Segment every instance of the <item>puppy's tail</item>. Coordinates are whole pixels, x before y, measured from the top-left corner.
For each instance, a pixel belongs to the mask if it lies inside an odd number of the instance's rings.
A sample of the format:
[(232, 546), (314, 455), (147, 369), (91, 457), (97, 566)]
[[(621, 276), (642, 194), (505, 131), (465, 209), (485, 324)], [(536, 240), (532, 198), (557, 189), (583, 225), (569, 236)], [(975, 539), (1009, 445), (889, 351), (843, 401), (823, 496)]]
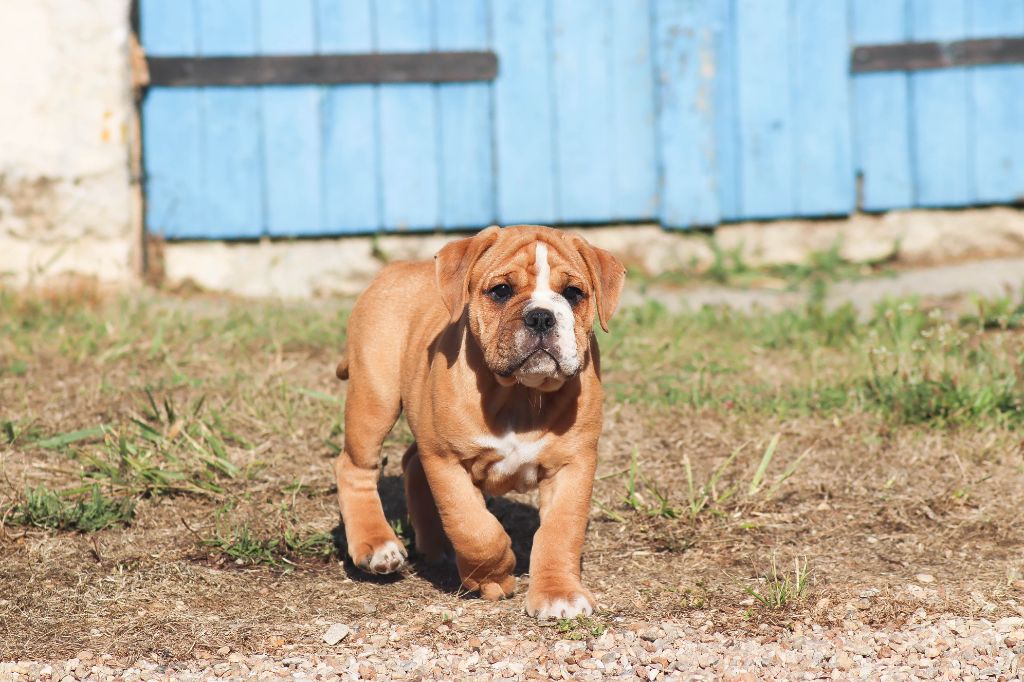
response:
[(343, 381), (348, 380), (349, 376), (349, 363), (347, 353), (345, 353), (336, 368), (336, 376)]

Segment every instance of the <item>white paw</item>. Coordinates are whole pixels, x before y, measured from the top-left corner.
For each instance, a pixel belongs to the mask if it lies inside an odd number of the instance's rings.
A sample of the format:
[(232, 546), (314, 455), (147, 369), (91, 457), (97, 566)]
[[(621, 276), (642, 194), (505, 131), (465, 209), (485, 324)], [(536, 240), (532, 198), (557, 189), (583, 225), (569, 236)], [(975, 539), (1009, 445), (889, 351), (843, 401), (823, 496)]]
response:
[(373, 554), (369, 556), (365, 563), (362, 567), (370, 572), (378, 574), (387, 574), (395, 572), (404, 565), (407, 554), (404, 548), (398, 543), (394, 541), (388, 541), (376, 549)]
[(594, 611), (587, 597), (582, 594), (578, 594), (570, 598), (541, 599), (536, 601), (536, 606), (531, 608), (531, 600), (527, 598), (527, 614), (541, 620), (548, 619), (570, 619), (580, 615), (591, 615)]

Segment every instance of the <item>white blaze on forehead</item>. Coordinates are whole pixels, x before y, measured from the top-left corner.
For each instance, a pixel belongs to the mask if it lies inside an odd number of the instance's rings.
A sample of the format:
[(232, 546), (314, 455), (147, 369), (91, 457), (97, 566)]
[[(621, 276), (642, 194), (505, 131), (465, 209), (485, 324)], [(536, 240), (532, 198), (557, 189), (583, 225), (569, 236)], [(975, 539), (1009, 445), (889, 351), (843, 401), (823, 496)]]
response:
[(537, 270), (537, 281), (534, 293), (534, 298), (540, 292), (553, 293), (550, 286), (550, 264), (548, 260), (548, 248), (546, 244), (538, 243), (536, 247), (535, 258), (535, 266)]
[(543, 243), (537, 243), (535, 254), (536, 284), (524, 312), (539, 308), (548, 309), (553, 313), (556, 321), (553, 337), (559, 356), (558, 360), (562, 370), (571, 374), (579, 370), (580, 360), (577, 351), (572, 307), (562, 295), (553, 291), (551, 287), (551, 269), (548, 257), (548, 246)]

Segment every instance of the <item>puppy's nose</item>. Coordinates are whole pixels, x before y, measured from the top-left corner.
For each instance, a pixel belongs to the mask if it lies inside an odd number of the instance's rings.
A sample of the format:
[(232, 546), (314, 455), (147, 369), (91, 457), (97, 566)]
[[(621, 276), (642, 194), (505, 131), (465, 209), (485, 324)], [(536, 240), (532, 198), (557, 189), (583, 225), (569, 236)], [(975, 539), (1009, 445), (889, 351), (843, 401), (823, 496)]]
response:
[(537, 308), (529, 311), (525, 316), (524, 321), (527, 328), (537, 334), (542, 335), (554, 327), (556, 322), (553, 312), (547, 309)]

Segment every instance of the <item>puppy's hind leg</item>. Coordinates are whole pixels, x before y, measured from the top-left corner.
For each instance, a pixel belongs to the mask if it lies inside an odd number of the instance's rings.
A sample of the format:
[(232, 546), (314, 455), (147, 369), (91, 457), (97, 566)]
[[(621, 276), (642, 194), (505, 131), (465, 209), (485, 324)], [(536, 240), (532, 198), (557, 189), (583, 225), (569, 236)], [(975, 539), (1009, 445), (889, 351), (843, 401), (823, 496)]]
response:
[(405, 562), (406, 550), (385, 518), (378, 490), (381, 445), (397, 419), (401, 409), (397, 378), (375, 376), (371, 367), (361, 364), (351, 367), (345, 414), (345, 445), (335, 464), (340, 507), (347, 540), (348, 552), (356, 566), (369, 573), (386, 574), (398, 570)]
[(402, 458), (403, 474), (407, 508), (415, 534), (415, 545), (418, 553), (427, 561), (432, 563), (440, 561), (446, 553), (451, 552), (451, 545), (444, 532), (438, 510), (424, 473), (416, 443), (412, 443)]

